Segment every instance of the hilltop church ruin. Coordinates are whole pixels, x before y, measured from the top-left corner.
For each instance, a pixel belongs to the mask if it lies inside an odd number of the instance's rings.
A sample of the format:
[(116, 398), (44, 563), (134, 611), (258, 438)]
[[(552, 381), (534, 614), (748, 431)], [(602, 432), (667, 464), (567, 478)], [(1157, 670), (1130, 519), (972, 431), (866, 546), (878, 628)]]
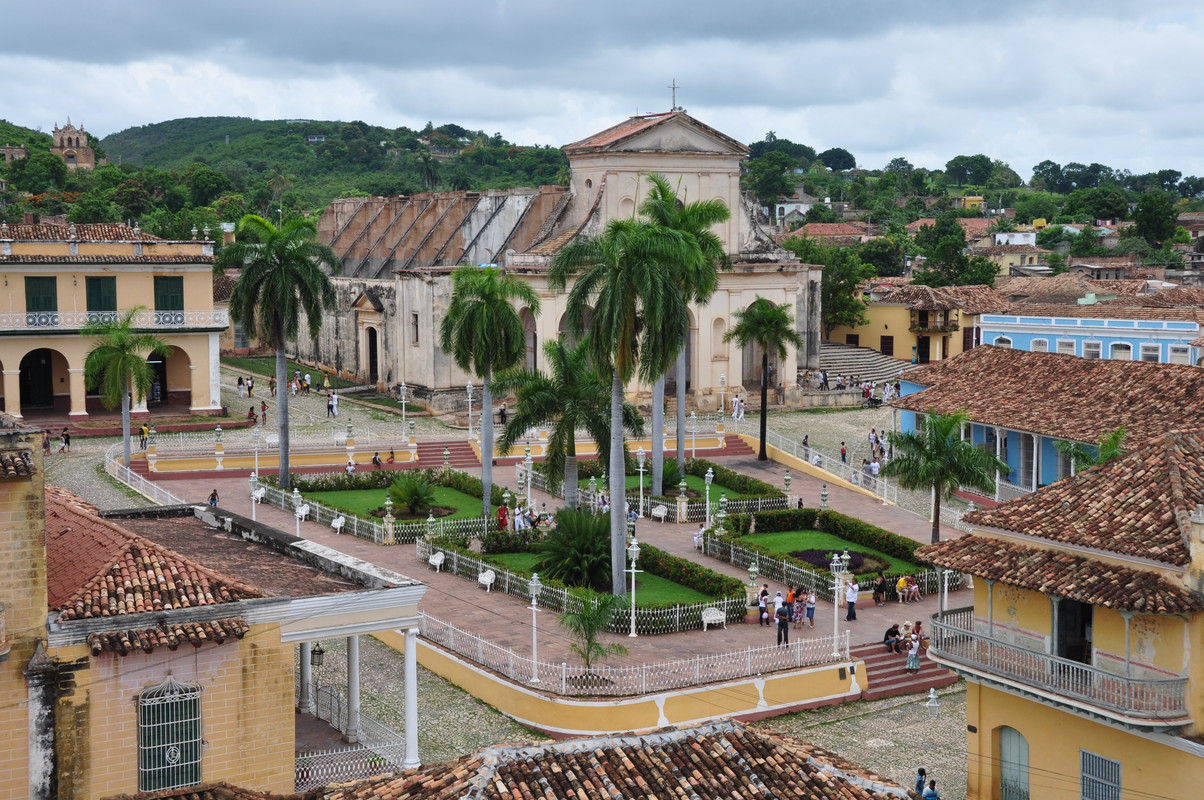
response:
[[(790, 304), (806, 348), (790, 352), (781, 364), (771, 355), (771, 382), (784, 386), (787, 405), (798, 397), (796, 373), (818, 368), (820, 331), (820, 267), (804, 264), (774, 243), (755, 221), (754, 210), (739, 191), (740, 164), (749, 150), (742, 144), (679, 110), (635, 117), (564, 148), (571, 167), (571, 185), (474, 192), (442, 192), (393, 197), (351, 198), (333, 201), (319, 221), (319, 235), (341, 259), (344, 273), (335, 279), (339, 307), (325, 318), (319, 339), (298, 341), (297, 357), (383, 389), (404, 382), (435, 409), (460, 407), (470, 377), (439, 349), (436, 335), (451, 296), (450, 272), (460, 264), (494, 264), (525, 277), (541, 297), (542, 311), (538, 316), (519, 308), (527, 333), (526, 366), (547, 369), (541, 343), (564, 335), (567, 294), (550, 292), (546, 276), (555, 253), (576, 237), (600, 234), (610, 219), (632, 216), (648, 192), (647, 174), (664, 173), (683, 201), (719, 199), (731, 209), (731, 220), (717, 228), (735, 268), (721, 274), (718, 291), (706, 306), (690, 306), (691, 327), (687, 353), (689, 395), (698, 409), (715, 410), (723, 382), (730, 397), (734, 387), (760, 386), (761, 353), (722, 342), (735, 314), (761, 295), (775, 304)], [(644, 400), (652, 387), (632, 386), (629, 391)], [(665, 391), (675, 391), (672, 373)]]

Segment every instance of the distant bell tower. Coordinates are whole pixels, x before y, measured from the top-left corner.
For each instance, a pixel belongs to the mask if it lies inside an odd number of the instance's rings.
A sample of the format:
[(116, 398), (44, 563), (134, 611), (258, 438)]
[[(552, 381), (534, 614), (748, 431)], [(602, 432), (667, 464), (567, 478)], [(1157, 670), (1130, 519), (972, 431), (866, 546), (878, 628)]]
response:
[(53, 144), (50, 148), (50, 152), (62, 158), (66, 164), (69, 170), (82, 169), (92, 169), (97, 165), (95, 153), (89, 143), (88, 136), (82, 125), (78, 128), (71, 123), (69, 116), (66, 124), (60, 128), (56, 122), (52, 135)]

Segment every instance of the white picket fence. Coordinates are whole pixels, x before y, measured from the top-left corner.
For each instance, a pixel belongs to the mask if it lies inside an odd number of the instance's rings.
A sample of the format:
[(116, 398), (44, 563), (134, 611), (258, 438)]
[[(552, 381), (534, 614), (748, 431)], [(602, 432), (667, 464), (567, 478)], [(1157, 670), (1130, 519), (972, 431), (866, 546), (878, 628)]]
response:
[[(759, 579), (767, 579), (812, 591), (819, 597), (829, 602), (833, 600), (834, 581), (831, 572), (805, 568), (797, 564), (769, 556), (738, 544), (733, 539), (708, 532), (703, 537), (702, 548), (705, 555), (744, 569), (756, 562)], [(939, 592), (941, 581), (941, 570), (934, 569), (914, 573), (922, 594)], [(967, 577), (964, 573), (958, 573), (949, 581), (949, 591), (954, 591), (966, 585)]]
[[(157, 455), (199, 453), (213, 453), (219, 438), (216, 425), (213, 429), (205, 430), (155, 433), (149, 438), (155, 445)], [(274, 423), (266, 426), (222, 429), (220, 439), (225, 453), (250, 453), (257, 449), (266, 453), (279, 448), (279, 436)], [(291, 449), (346, 447), (350, 432), (346, 424), (290, 428), (289, 440)], [(352, 425), (350, 433), (356, 443), (365, 447), (370, 445), (383, 450), (391, 446), (395, 449), (408, 447), (408, 439), (394, 434), (387, 438), (378, 433), (374, 439), (371, 429)]]
[[(266, 490), (262, 501), (278, 508), (295, 513), (298, 505), (308, 505), (310, 509), (308, 520), (328, 525), (341, 516), (345, 521), (342, 532), (383, 545), (410, 544), (425, 536), (465, 536), (478, 539), (487, 530), (496, 530), (496, 520), (483, 518), (441, 519), (418, 522), (393, 522), (391, 526), (382, 521), (370, 520), (317, 502), (294, 492), (285, 492), (276, 487), (254, 480), (249, 483), (249, 490), (252, 494), (259, 488)], [(382, 503), (387, 490), (382, 489)]]
[[(702, 611), (706, 608), (715, 608), (721, 611), (729, 622), (741, 622), (747, 611), (746, 597), (718, 598), (705, 602), (658, 609), (636, 607), (636, 629), (638, 634), (655, 635), (700, 629)], [(416, 558), (426, 564), (435, 553), (443, 553), (442, 571), (465, 578), (475, 583), (480, 575), (487, 571), (493, 571), (496, 578), (491, 590), (530, 601), (530, 582), (528, 578), (451, 549), (444, 548), (425, 540), (416, 542)], [(539, 607), (557, 612), (578, 611), (583, 607), (580, 598), (561, 587), (544, 585), (539, 597)], [(630, 607), (612, 617), (610, 628), (614, 633), (624, 633), (630, 630)]]
[(187, 505), (187, 501), (175, 495), (159, 484), (148, 480), (126, 468), (122, 462), (123, 444), (119, 442), (111, 446), (106, 452), (104, 459), (106, 472), (120, 482), (128, 486), (158, 505)]
[(849, 660), (849, 631), (836, 636), (798, 637), (789, 645), (752, 648), (626, 667), (595, 666), (587, 671), (575, 664), (534, 661), (528, 656), (425, 614), (420, 614), (420, 634), (426, 639), (514, 681), (529, 683), (562, 696), (636, 696), (767, 674), (778, 671)]
[[(839, 479), (867, 490), (887, 503), (898, 504), (899, 494), (897, 486), (882, 478), (864, 474), (859, 465), (842, 462), (839, 457), (828, 454), (810, 445), (804, 447), (802, 443), (784, 436), (771, 430), (767, 430), (766, 443), (792, 455), (832, 474)], [(755, 428), (750, 434), (755, 437), (760, 435)]]

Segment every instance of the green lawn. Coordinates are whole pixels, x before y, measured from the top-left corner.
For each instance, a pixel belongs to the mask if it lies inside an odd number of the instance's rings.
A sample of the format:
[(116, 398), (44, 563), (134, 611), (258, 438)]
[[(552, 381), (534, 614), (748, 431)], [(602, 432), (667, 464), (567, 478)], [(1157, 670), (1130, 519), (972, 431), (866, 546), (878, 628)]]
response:
[[(722, 493), (726, 493), (728, 500), (746, 497), (713, 481), (710, 490), (711, 501), (717, 503)], [(685, 475), (687, 487), (698, 492), (700, 497), (705, 497), (706, 484), (703, 478), (692, 475)], [(633, 476), (626, 476), (626, 489), (638, 492), (640, 485), (640, 477), (638, 473)], [(643, 486), (645, 494), (650, 494), (652, 482), (650, 468), (645, 471), (643, 478)], [(679, 487), (675, 484), (671, 486), (665, 486), (666, 495), (676, 499)], [(583, 488), (588, 486), (588, 479), (578, 481)]]
[[(662, 577), (642, 573), (637, 576), (636, 602), (638, 606), (669, 603), (690, 604), (706, 602), (712, 599), (706, 595)], [(506, 565), (511, 571), (521, 574), (529, 574), (533, 566), (539, 558), (539, 554), (529, 553), (508, 553), (491, 556)]]
[[(220, 359), (222, 365), (268, 377), (275, 375), (275, 356), (253, 357), (239, 357), (227, 356)], [(324, 375), (322, 371), (308, 366), (288, 361), (286, 375), (291, 376), (298, 370), (303, 375), (309, 373), (311, 377), (311, 387), (315, 390), (322, 388)], [(331, 387), (335, 389), (341, 389), (355, 384), (331, 374)]]
[[(326, 505), (364, 517), (368, 517), (371, 510), (381, 507), (387, 494), (386, 489), (365, 489), (363, 490), (347, 490), (305, 493), (306, 497)], [(435, 505), (456, 508), (456, 513), (441, 519), (453, 519), (479, 517), (481, 508), (481, 499), (463, 493), (447, 487), (435, 487)]]
[(755, 534), (749, 540), (775, 553), (787, 554), (791, 552), (807, 550), (825, 550), (833, 552), (842, 552), (847, 546), (850, 551), (857, 551), (876, 556), (890, 563), (890, 571), (909, 574), (918, 572), (921, 568), (904, 560), (884, 554), (870, 547), (854, 544), (831, 534), (818, 531), (794, 531), (777, 533)]

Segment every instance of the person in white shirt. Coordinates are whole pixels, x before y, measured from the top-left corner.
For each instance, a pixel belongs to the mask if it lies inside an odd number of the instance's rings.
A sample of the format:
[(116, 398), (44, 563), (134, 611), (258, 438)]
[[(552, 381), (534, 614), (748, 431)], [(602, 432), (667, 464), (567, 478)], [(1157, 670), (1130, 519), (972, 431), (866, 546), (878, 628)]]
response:
[(332, 393), (330, 398), (332, 405), (332, 410), (334, 417), (338, 418), (338, 411), (339, 397), (336, 393)]
[(859, 590), (859, 586), (854, 578), (846, 583), (845, 597), (847, 605), (847, 613), (845, 621), (856, 621), (856, 606)]

